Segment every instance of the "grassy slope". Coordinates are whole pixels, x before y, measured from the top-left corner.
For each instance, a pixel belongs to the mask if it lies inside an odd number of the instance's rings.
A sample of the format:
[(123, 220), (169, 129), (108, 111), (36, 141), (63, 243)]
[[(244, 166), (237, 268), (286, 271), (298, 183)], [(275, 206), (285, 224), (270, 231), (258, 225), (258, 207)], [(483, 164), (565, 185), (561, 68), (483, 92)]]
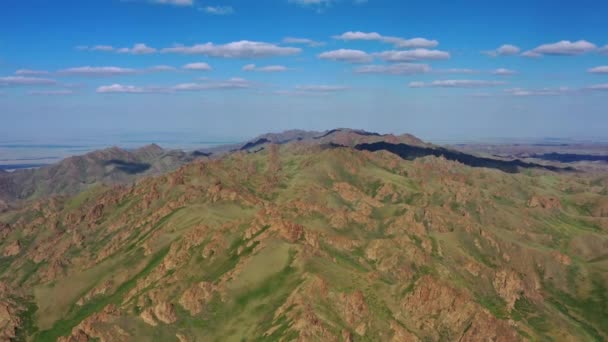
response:
[[(428, 274), (465, 293), (499, 319), (515, 319), (520, 336), (542, 339), (576, 338), (602, 340), (608, 336), (605, 265), (579, 256), (570, 241), (588, 234), (608, 242), (607, 232), (583, 211), (572, 209), (570, 198), (598, 198), (586, 189), (584, 176), (563, 176), (543, 173), (507, 175), (497, 171), (472, 169), (431, 158), (409, 163), (384, 154), (373, 156), (351, 150), (297, 151), (284, 147), (280, 155), (281, 170), (272, 177), (268, 152), (233, 156), (207, 164), (202, 172), (197, 163), (183, 168), (184, 185), (170, 184), (171, 175), (142, 182), (104, 210), (103, 216), (91, 226), (83, 223), (57, 233), (60, 240), (72, 240), (72, 229), (86, 234), (84, 247), (70, 247), (76, 257), (65, 266), (65, 273), (48, 282), (39, 276), (54, 256), (37, 265), (27, 260), (35, 245), (45, 243), (41, 236), (53, 236), (43, 224), (33, 225), (31, 237), (15, 230), (2, 246), (15, 239), (32, 241), (17, 256), (1, 259), (3, 281), (23, 286), (23, 298), (32, 298), (31, 310), (25, 312), (33, 322), (24, 335), (46, 342), (66, 335), (86, 318), (110, 304), (119, 305), (121, 318), (108, 324), (97, 324), (102, 334), (116, 325), (137, 335), (139, 340), (153, 340), (181, 333), (195, 340), (278, 339), (300, 335), (296, 322), (310, 308), (330, 335), (340, 336), (343, 330), (356, 334), (356, 324), (348, 321), (341, 295), (361, 290), (371, 314), (362, 319), (368, 323), (363, 339), (375, 340), (390, 333), (391, 319), (422, 338), (434, 336), (403, 315), (400, 304), (415, 288), (417, 280)], [(287, 242), (279, 232), (267, 226), (256, 236), (245, 240), (244, 231), (261, 219), (255, 216), (263, 206), (276, 208), (275, 214), (324, 236), (315, 249), (301, 239), (296, 242)], [(510, 311), (492, 283), (495, 272), (513, 268), (527, 284), (537, 277), (542, 282), (536, 299), (521, 296)], [(218, 289), (199, 315), (192, 316), (178, 302), (183, 291), (201, 280), (213, 283)], [(137, 315), (143, 308), (152, 305), (155, 297), (163, 298), (175, 305), (178, 322), (149, 327)], [(201, 224), (208, 227), (203, 243), (188, 249), (185, 259), (169, 272), (160, 267), (171, 253), (169, 248), (184, 249), (185, 235)], [(336, 227), (331, 221), (337, 210), (356, 213), (364, 211), (364, 197), (371, 200), (385, 184), (390, 184), (396, 196), (376, 199), (378, 203), (362, 221), (351, 217), (345, 227)], [(69, 200), (62, 207), (59, 217), (88, 208), (119, 190), (93, 189)], [(527, 200), (532, 195), (555, 196), (567, 205), (561, 210), (528, 209)], [(101, 251), (123, 231), (126, 237), (107, 259), (91, 267), (85, 266), (89, 251)], [(112, 276), (120, 281), (106, 294), (97, 296), (82, 306), (75, 304), (80, 297)], [(25, 226), (39, 216), (33, 208), (16, 215), (8, 212), (1, 219), (16, 225), (21, 217)], [(424, 230), (421, 236), (407, 226), (389, 227), (409, 211)], [(322, 298), (310, 295), (305, 290), (317, 276), (326, 282), (329, 294)], [(158, 220), (146, 221), (170, 203), (177, 201), (191, 189), (192, 195)], [(154, 182), (161, 194), (146, 210), (138, 206)], [(127, 294), (153, 273), (162, 275), (128, 301)], [(298, 212), (291, 204), (298, 200), (330, 211)], [(236, 197), (211, 198), (211, 190), (218, 182), (224, 190), (239, 193)], [(348, 183), (360, 193), (357, 200), (336, 190), (337, 183)], [(571, 257), (570, 267), (554, 261), (554, 250)], [(210, 258), (201, 256), (215, 241), (223, 241)], [(375, 242), (384, 244), (373, 260), (367, 252)], [(307, 299), (307, 305), (286, 304), (298, 295)], [(480, 275), (474, 277), (464, 265), (475, 264)], [(579, 189), (574, 195), (561, 190), (565, 184)], [(465, 193), (466, 201), (457, 203), (456, 193)], [(262, 201), (254, 204), (244, 198), (256, 198)], [(433, 212), (433, 219), (425, 218), (425, 212)], [(409, 272), (407, 277), (397, 274), (403, 270)], [(152, 249), (144, 258), (144, 247)], [(409, 240), (405, 249), (401, 238)]]

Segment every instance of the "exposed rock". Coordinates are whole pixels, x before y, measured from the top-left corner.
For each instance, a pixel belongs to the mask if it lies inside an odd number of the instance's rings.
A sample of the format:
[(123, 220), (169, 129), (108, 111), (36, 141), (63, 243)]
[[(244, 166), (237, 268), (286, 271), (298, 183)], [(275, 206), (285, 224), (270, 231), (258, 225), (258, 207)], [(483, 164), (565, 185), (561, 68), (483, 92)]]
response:
[(367, 328), (366, 319), (369, 314), (369, 311), (362, 291), (357, 290), (350, 294), (341, 294), (341, 300), (343, 308), (343, 314), (347, 323), (353, 327), (358, 335), (364, 335)]
[(186, 290), (180, 298), (179, 303), (182, 306), (187, 310), (193, 315), (197, 315), (204, 309), (204, 305), (212, 298), (213, 294), (213, 284), (206, 282), (202, 282), (192, 286), (190, 289)]
[(432, 340), (440, 340), (439, 331), (449, 340), (472, 341), (488, 340), (497, 341), (516, 341), (520, 340), (516, 331), (505, 322), (497, 319), (471, 300), (469, 296), (439, 282), (430, 276), (425, 276), (418, 280), (414, 289), (402, 302), (403, 315), (416, 324), (416, 329)]
[(19, 241), (17, 240), (15, 240), (4, 249), (3, 256), (6, 257), (14, 256), (20, 253), (21, 249), (21, 245)]
[(299, 240), (302, 236), (304, 231), (304, 227), (302, 225), (283, 220), (278, 220), (272, 223), (272, 229), (278, 231), (281, 236), (290, 243), (294, 243)]
[(523, 284), (519, 276), (514, 271), (510, 270), (506, 270), (502, 269), (496, 273), (493, 282), (494, 287), (499, 295), (505, 300), (508, 309), (512, 310), (514, 306), (516, 301), (520, 298), (523, 293), (524, 289)]
[(558, 198), (552, 197), (535, 196), (531, 197), (527, 204), (529, 208), (535, 208), (539, 207), (545, 209), (561, 209), (562, 207), (561, 203)]
[(162, 302), (153, 307), (153, 311), (156, 318), (160, 321), (166, 324), (171, 324), (177, 321), (177, 316), (173, 304), (166, 302)]
[(152, 326), (157, 326), (158, 324), (154, 316), (153, 309), (154, 308), (148, 308), (141, 312), (140, 316), (143, 320), (146, 323)]

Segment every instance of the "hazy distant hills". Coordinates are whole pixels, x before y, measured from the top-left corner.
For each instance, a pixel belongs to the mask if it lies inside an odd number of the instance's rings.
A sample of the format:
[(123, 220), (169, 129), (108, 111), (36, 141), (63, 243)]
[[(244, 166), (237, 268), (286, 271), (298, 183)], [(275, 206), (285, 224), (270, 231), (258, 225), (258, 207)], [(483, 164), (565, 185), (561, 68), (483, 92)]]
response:
[[(53, 179), (131, 179), (135, 174), (139, 181), (117, 186), (97, 186), (74, 195), (35, 200), (0, 215), (0, 339), (43, 341), (546, 341), (602, 341), (608, 339), (608, 175), (552, 171), (539, 167), (526, 168), (526, 172), (507, 173), (496, 168), (474, 167), (436, 155), (414, 155), (404, 148), (435, 153), (436, 148), (407, 137), (383, 137), (365, 132), (337, 131), (318, 134), (300, 132), (262, 136), (206, 158), (200, 158), (163, 174), (161, 165), (171, 167), (188, 158), (179, 153), (163, 151), (155, 146), (132, 152), (110, 149), (68, 160), (35, 174)], [(46, 182), (51, 190), (71, 187), (70, 181), (56, 186)], [(368, 151), (364, 144), (380, 148)]]
[(26, 169), (0, 173), (0, 199), (7, 201), (13, 200), (37, 198), (55, 194), (74, 194), (96, 185), (105, 184), (123, 184), (144, 176), (165, 173), (195, 159), (192, 155), (179, 151), (167, 151), (156, 145), (150, 145), (135, 150), (129, 151), (115, 147), (92, 152), (81, 156), (69, 157), (56, 164), (33, 169)]
[(543, 168), (559, 170), (559, 167), (541, 165), (533, 163), (525, 163), (518, 160), (509, 160), (477, 157), (477, 156), (443, 148), (426, 143), (412, 135), (407, 134), (401, 135), (383, 134), (350, 129), (335, 129), (323, 132), (295, 130), (278, 133), (268, 133), (240, 144), (222, 146), (190, 152), (175, 150), (165, 150), (156, 145), (150, 145), (134, 150), (126, 150), (115, 147), (68, 158), (56, 164), (33, 169), (27, 169), (0, 173), (0, 200), (7, 202), (18, 200), (37, 198), (57, 194), (75, 194), (90, 187), (102, 184), (126, 184), (146, 176), (163, 174), (201, 157), (218, 158), (227, 154), (236, 152), (257, 153), (274, 144), (295, 144), (303, 146), (318, 145), (328, 148), (348, 147), (371, 151), (384, 150), (395, 153), (405, 159), (414, 159), (429, 155), (440, 156), (472, 166), (496, 168), (506, 172), (516, 172), (521, 168)]

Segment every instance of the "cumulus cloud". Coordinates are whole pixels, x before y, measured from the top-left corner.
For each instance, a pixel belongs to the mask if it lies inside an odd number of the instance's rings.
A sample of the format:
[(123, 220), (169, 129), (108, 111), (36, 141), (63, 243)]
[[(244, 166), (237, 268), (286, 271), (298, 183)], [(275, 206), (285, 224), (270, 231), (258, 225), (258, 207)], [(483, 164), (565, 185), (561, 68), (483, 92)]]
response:
[(562, 87), (558, 88), (551, 88), (531, 89), (515, 88), (505, 89), (505, 92), (513, 96), (519, 97), (538, 96), (555, 96), (563, 94), (571, 91), (571, 89), (567, 87)]
[(590, 73), (601, 74), (607, 74), (608, 72), (608, 66), (599, 66), (597, 67), (596, 67), (588, 69), (589, 74)]
[(599, 53), (604, 55), (608, 55), (608, 45), (605, 45), (605, 46), (598, 49), (598, 51)]
[(8, 76), (6, 77), (0, 77), (0, 86), (44, 86), (55, 85), (58, 83), (52, 79), (35, 77), (21, 76)]
[(574, 42), (566, 40), (564, 40), (554, 43), (544, 44), (537, 47), (522, 54), (527, 57), (537, 57), (545, 55), (571, 56), (575, 55), (579, 55), (591, 52), (597, 49), (596, 45), (587, 41), (583, 40), (576, 41)]
[(310, 39), (306, 38), (286, 37), (283, 39), (283, 43), (290, 44), (300, 44), (307, 45), (310, 47), (317, 47), (325, 45), (325, 43), (323, 42), (317, 41)]
[(30, 95), (43, 96), (61, 96), (70, 95), (74, 94), (74, 91), (70, 90), (38, 90), (34, 91), (30, 91), (28, 94)]
[(353, 63), (367, 63), (372, 61), (373, 57), (367, 53), (363, 51), (359, 50), (345, 49), (336, 50), (324, 52), (318, 55), (318, 58), (328, 60)]
[(205, 82), (197, 83), (184, 83), (173, 86), (171, 89), (175, 91), (194, 91), (215, 90), (219, 90), (242, 89), (250, 88), (254, 85), (250, 81), (240, 78), (233, 78), (226, 80), (209, 80)]
[(149, 71), (158, 72), (175, 71), (176, 69), (175, 67), (166, 65), (157, 65), (152, 67), (151, 67), (148, 69)]
[(137, 43), (131, 48), (122, 48), (115, 50), (119, 53), (127, 53), (136, 55), (149, 54), (155, 53), (157, 50), (154, 48), (150, 47), (143, 43)]
[(283, 72), (289, 70), (287, 67), (280, 65), (271, 65), (267, 66), (259, 67), (254, 64), (248, 64), (244, 66), (243, 66), (242, 70), (247, 71), (271, 72)]
[(191, 6), (194, 4), (194, 0), (149, 0), (150, 2), (158, 4), (163, 4), (179, 6)]
[(447, 52), (438, 50), (432, 50), (421, 48), (410, 50), (396, 50), (386, 51), (373, 54), (387, 62), (407, 62), (421, 60), (440, 60), (449, 59), (451, 55)]
[(229, 6), (208, 6), (200, 8), (200, 10), (208, 14), (217, 15), (229, 15), (234, 13), (234, 11), (233, 7)]
[(384, 36), (376, 32), (349, 31), (339, 35), (333, 36), (334, 39), (348, 41), (358, 40), (369, 41), (378, 41), (391, 44), (398, 48), (431, 48), (435, 47), (439, 44), (438, 41), (419, 37), (415, 38), (407, 39), (399, 37), (388, 36)]
[(163, 53), (196, 54), (214, 57), (229, 58), (243, 58), (241, 59), (281, 56), (287, 56), (299, 54), (302, 49), (291, 47), (283, 47), (270, 43), (250, 41), (245, 40), (224, 44), (217, 44), (210, 43), (202, 44), (198, 44), (191, 46), (182, 46), (180, 45), (169, 48), (162, 49)]
[(414, 74), (425, 73), (431, 71), (430, 66), (426, 64), (406, 63), (396, 63), (398, 64), (382, 65), (367, 65), (355, 68), (355, 73), (366, 74), (378, 74), (401, 75), (409, 75)]
[(138, 94), (161, 93), (169, 93), (170, 89), (162, 87), (144, 87), (131, 85), (113, 84), (111, 85), (106, 85), (98, 87), (96, 91), (97, 93), (110, 94)]
[(589, 86), (585, 88), (586, 90), (599, 91), (608, 91), (608, 83), (603, 83), (605, 84), (597, 84)]
[(477, 80), (438, 80), (430, 82), (410, 82), (409, 87), (414, 88), (436, 87), (451, 88), (467, 88), (488, 87), (504, 85), (506, 83), (499, 81)]
[(285, 90), (280, 90), (273, 92), (278, 95), (297, 96), (324, 96), (348, 90), (350, 88), (345, 86), (333, 85), (301, 85), (294, 88), (295, 89)]
[(51, 74), (47, 71), (41, 70), (21, 69), (20, 69), (15, 72), (15, 75), (24, 76), (38, 76)]
[(98, 51), (109, 52), (114, 50), (114, 47), (109, 45), (96, 45), (89, 48), (88, 49), (88, 50), (93, 51)]
[(483, 51), (482, 53), (492, 57), (503, 56), (508, 56), (517, 55), (521, 50), (520, 48), (514, 45), (509, 44), (505, 44), (501, 46), (494, 50), (487, 51)]
[(343, 91), (349, 89), (349, 88), (344, 86), (328, 85), (303, 85), (301, 86), (297, 86), (295, 89), (299, 91), (314, 92), (334, 92)]
[(443, 69), (435, 70), (436, 73), (455, 74), (472, 74), (480, 72), (478, 71), (473, 69), (465, 68), (451, 68), (447, 69)]
[(211, 66), (209, 64), (202, 62), (199, 62), (195, 63), (190, 63), (183, 66), (182, 65), (182, 69), (186, 70), (195, 71), (208, 71), (212, 70)]
[(129, 48), (127, 47), (119, 48), (109, 45), (101, 45), (89, 46), (83, 45), (75, 47), (77, 50), (86, 51), (111, 52), (126, 54), (130, 54), (139, 55), (156, 53), (157, 49), (150, 47), (143, 43), (138, 43), (133, 45), (133, 47)]
[(306, 7), (309, 6), (328, 6), (337, 0), (288, 0), (288, 2), (294, 4)]
[(499, 68), (492, 71), (493, 76), (494, 75), (503, 76), (510, 76), (518, 73), (516, 71), (504, 68)]
[(97, 77), (116, 76), (129, 75), (136, 74), (138, 71), (134, 69), (109, 66), (102, 67), (82, 66), (84, 67), (79, 67), (64, 69), (57, 72), (61, 75), (72, 76), (82, 76)]
[(204, 82), (190, 83), (183, 83), (172, 86), (141, 86), (117, 84), (107, 85), (101, 86), (97, 88), (96, 92), (106, 94), (148, 94), (152, 93), (163, 94), (167, 94), (179, 92), (192, 91), (217, 90), (244, 89), (252, 87), (253, 83), (241, 78), (233, 78), (225, 80), (205, 80)]

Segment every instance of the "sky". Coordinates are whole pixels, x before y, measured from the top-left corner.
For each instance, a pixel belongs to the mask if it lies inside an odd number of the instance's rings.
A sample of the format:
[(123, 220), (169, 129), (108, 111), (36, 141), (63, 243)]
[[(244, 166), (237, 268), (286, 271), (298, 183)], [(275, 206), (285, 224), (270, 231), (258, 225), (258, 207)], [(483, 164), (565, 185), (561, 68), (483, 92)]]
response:
[(0, 7), (0, 137), (14, 139), (79, 138), (111, 133), (130, 134), (185, 134), (206, 139), (232, 139), (291, 129), (319, 130), (346, 127), (389, 133), (411, 133), (428, 140), (550, 137), (588, 139), (608, 137), (608, 1), (515, 0), (511, 1), (269, 0), (2, 0)]

